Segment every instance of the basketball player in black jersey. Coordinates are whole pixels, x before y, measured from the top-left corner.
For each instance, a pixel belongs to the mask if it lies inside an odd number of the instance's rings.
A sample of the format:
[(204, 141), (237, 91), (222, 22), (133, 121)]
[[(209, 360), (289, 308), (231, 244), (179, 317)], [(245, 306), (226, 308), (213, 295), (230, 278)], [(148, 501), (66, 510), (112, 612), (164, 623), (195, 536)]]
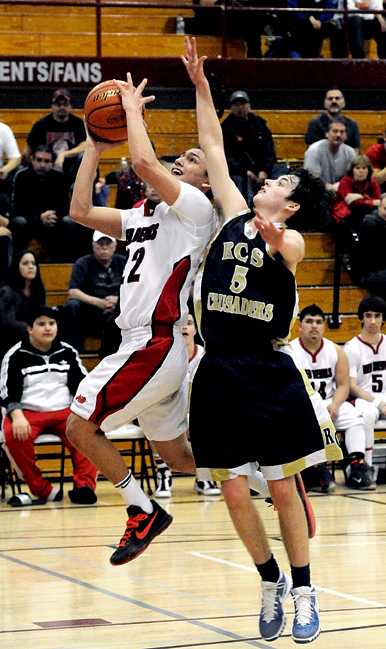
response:
[[(310, 642), (319, 636), (320, 627), (315, 587), (311, 584), (306, 516), (296, 489), (294, 476), (302, 468), (315, 463), (315, 458), (340, 459), (342, 455), (335, 438), (335, 429), (319, 395), (313, 393), (284, 343), (296, 312), (296, 287), (294, 275), (297, 263), (304, 257), (304, 240), (298, 231), (286, 228), (286, 221), (306, 217), (310, 220), (331, 208), (332, 196), (322, 181), (303, 169), (274, 180), (267, 180), (254, 199), (255, 215), (248, 213), (246, 202), (230, 178), (223, 147), (221, 130), (203, 68), (205, 57), (198, 59), (194, 39), (186, 38), (184, 63), (196, 89), (199, 140), (206, 157), (209, 178), (216, 203), (225, 223), (209, 248), (201, 276), (196, 284), (196, 294), (200, 289), (201, 309), (200, 330), (207, 348), (194, 379), (191, 406), (190, 433), (196, 465), (212, 467), (212, 478), (221, 481), (223, 494), (236, 530), (251, 556), (262, 578), (262, 608), (260, 618), (260, 633), (264, 639), (272, 641), (282, 634), (286, 621), (283, 604), (290, 590), (295, 604), (295, 617), (291, 635), (296, 643)], [(281, 571), (271, 551), (262, 521), (250, 497), (247, 479), (247, 464), (254, 461), (259, 462), (278, 512), (282, 536), (291, 566), (291, 579)]]

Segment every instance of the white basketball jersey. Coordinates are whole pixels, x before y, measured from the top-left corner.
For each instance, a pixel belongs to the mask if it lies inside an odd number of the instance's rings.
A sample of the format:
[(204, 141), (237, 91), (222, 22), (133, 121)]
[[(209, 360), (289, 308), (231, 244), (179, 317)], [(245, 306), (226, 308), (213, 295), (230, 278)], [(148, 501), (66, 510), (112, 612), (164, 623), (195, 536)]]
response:
[(155, 324), (169, 324), (184, 325), (187, 321), (187, 302), (192, 281), (208, 244), (214, 233), (217, 225), (217, 217), (209, 200), (200, 190), (186, 183), (181, 182), (181, 192), (172, 207), (163, 202), (156, 206), (154, 210), (150, 210), (147, 203), (131, 210), (121, 210), (122, 226), (122, 240), (126, 241), (127, 260), (123, 276), (120, 294), (120, 304), (121, 312), (116, 321), (120, 329), (130, 329)]
[(349, 376), (357, 379), (357, 385), (369, 393), (376, 393), (374, 394), (386, 393), (386, 340), (382, 334), (378, 345), (374, 346), (362, 340), (361, 336), (356, 336), (345, 344), (344, 349), (349, 361)]
[(201, 345), (195, 344), (195, 348), (193, 356), (189, 359), (189, 381), (192, 382), (194, 376), (200, 361), (204, 353), (204, 349)]
[(300, 338), (295, 338), (290, 344), (307, 375), (314, 390), (320, 394), (323, 399), (327, 399), (332, 398), (336, 389), (335, 376), (336, 365), (338, 361), (338, 354), (334, 343), (328, 339), (322, 338), (320, 347), (314, 354), (305, 349)]

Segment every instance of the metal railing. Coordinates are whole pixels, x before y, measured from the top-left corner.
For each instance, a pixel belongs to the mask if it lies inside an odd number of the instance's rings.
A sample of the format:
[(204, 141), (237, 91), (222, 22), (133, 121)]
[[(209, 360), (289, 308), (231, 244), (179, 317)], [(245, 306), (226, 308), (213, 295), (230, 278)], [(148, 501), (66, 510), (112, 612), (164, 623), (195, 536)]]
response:
[(181, 11), (198, 7), (206, 11), (221, 10), (222, 50), (222, 57), (227, 58), (228, 54), (226, 29), (228, 12), (256, 12), (280, 14), (300, 13), (321, 14), (343, 14), (343, 32), (345, 57), (348, 57), (349, 52), (348, 33), (348, 15), (357, 13), (366, 14), (386, 14), (385, 10), (374, 12), (374, 10), (348, 10), (347, 5), (347, 0), (343, 0), (343, 8), (338, 11), (337, 8), (332, 9), (300, 8), (283, 8), (269, 6), (265, 7), (234, 7), (234, 0), (228, 5), (200, 5), (198, 0), (190, 2), (137, 2), (129, 0), (0, 0), (0, 5), (48, 6), (95, 7), (95, 22), (96, 56), (103, 56), (102, 49), (103, 17), (102, 10), (106, 8), (120, 8), (124, 7), (131, 8), (140, 8), (145, 11), (157, 8), (166, 8)]

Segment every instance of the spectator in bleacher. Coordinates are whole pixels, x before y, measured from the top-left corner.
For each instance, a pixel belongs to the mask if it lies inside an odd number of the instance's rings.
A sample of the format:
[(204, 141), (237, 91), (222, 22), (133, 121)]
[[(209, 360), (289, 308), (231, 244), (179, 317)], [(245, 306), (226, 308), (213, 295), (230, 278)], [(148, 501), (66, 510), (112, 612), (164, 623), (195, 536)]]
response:
[(35, 122), (27, 136), (26, 144), (22, 154), (23, 163), (28, 165), (35, 148), (41, 145), (49, 145), (56, 156), (55, 166), (63, 171), (70, 187), (74, 180), (74, 164), (77, 168), (77, 156), (85, 150), (86, 131), (83, 120), (72, 113), (71, 95), (67, 89), (58, 89), (53, 94), (51, 102), (51, 113)]
[(365, 462), (372, 468), (373, 460), (374, 428), (376, 422), (380, 419), (386, 419), (386, 339), (381, 332), (382, 327), (386, 318), (386, 302), (378, 296), (367, 296), (361, 300), (358, 309), (358, 317), (361, 322), (362, 328), (361, 334), (356, 336), (346, 343), (344, 349), (349, 362), (350, 392), (351, 396), (355, 401), (355, 406), (361, 413), (364, 419), (366, 438)]
[(35, 254), (29, 250), (23, 250), (13, 256), (11, 268), (5, 284), (0, 287), (0, 359), (8, 348), (20, 340), (21, 335), (27, 332), (27, 324), (31, 308), (38, 304), (45, 304), (46, 298), (46, 291), (40, 275), (39, 266)]
[(332, 212), (333, 223), (332, 227), (335, 241), (338, 242), (342, 250), (350, 250), (350, 245), (352, 238), (358, 230), (365, 216), (373, 211), (374, 207), (379, 205), (381, 194), (380, 188), (378, 182), (372, 178), (373, 169), (369, 159), (364, 155), (360, 155), (355, 157), (348, 166), (346, 174), (339, 183)]
[(3, 192), (7, 193), (4, 183), (9, 173), (20, 165), (21, 159), (20, 151), (14, 135), (10, 127), (2, 122), (0, 122), (0, 192)]
[(299, 53), (302, 58), (315, 58), (320, 57), (323, 38), (329, 38), (331, 43), (331, 53), (334, 58), (342, 58), (344, 55), (344, 49), (341, 25), (333, 20), (333, 13), (323, 13), (315, 12), (314, 14), (302, 11), (303, 8), (315, 9), (334, 9), (336, 6), (336, 0), (307, 0), (307, 2), (300, 0), (287, 0), (286, 6), (292, 9), (299, 8), (299, 12), (290, 12), (286, 17), (288, 30), (291, 34), (294, 40), (294, 48)]
[(67, 184), (62, 171), (53, 167), (55, 159), (55, 155), (49, 146), (43, 145), (36, 148), (28, 167), (21, 167), (15, 174), (12, 184), (12, 215), (10, 226), (13, 235), (15, 251), (19, 250), (26, 246), (32, 239), (36, 239), (47, 251), (52, 262), (70, 262), (75, 260), (75, 225), (68, 215), (69, 211), (69, 193)]
[(342, 112), (345, 107), (345, 99), (343, 93), (337, 88), (332, 88), (326, 92), (324, 104), (325, 111), (309, 120), (305, 137), (305, 141), (308, 146), (326, 137), (326, 133), (331, 119), (339, 117), (343, 120), (346, 126), (346, 139), (345, 144), (355, 149), (357, 154), (359, 154), (360, 148), (360, 134), (357, 122), (343, 115)]
[[(384, 16), (379, 12), (383, 11), (383, 0), (368, 0), (360, 2), (357, 0), (347, 0), (347, 9), (352, 10), (364, 9), (367, 11), (372, 11), (375, 13), (357, 13), (348, 15), (348, 37), (351, 54), (353, 59), (361, 59), (366, 58), (365, 40), (374, 39), (377, 44), (378, 59), (382, 59), (386, 58), (386, 22)], [(346, 0), (338, 0), (338, 10), (342, 10)], [(336, 14), (336, 18), (342, 20), (344, 14)]]
[(381, 191), (386, 191), (386, 130), (383, 137), (378, 139), (377, 143), (372, 145), (367, 149), (366, 153), (372, 165), (373, 169), (373, 175), (374, 179), (378, 182), (381, 187)]
[[(244, 38), (247, 45), (247, 57), (259, 58), (262, 56), (260, 35), (264, 33), (281, 33), (279, 26), (281, 15), (263, 12), (248, 11), (248, 7), (266, 7), (264, 0), (193, 0), (195, 19), (194, 17), (193, 34), (221, 35), (223, 30), (222, 21), (222, 5), (245, 10), (236, 12), (231, 9), (225, 13), (225, 31), (227, 36)], [(203, 9), (197, 5), (205, 6), (212, 5), (213, 9)]]
[(11, 205), (9, 197), (6, 194), (0, 193), (0, 283), (4, 281), (9, 271), (12, 260), (13, 252), (12, 234), (9, 228), (10, 215)]
[(322, 139), (309, 146), (304, 155), (304, 167), (316, 175), (322, 177), (326, 184), (327, 188), (337, 192), (340, 181), (343, 177), (350, 162), (355, 158), (356, 154), (355, 150), (351, 147), (345, 144), (346, 136), (346, 126), (344, 120), (340, 117), (336, 117), (331, 120), (327, 128), (325, 139)]
[(70, 404), (80, 382), (87, 373), (75, 349), (57, 339), (58, 323), (58, 310), (38, 304), (29, 314), (27, 328), (27, 333), (6, 354), (2, 362), (0, 387), (2, 403), (7, 413), (3, 423), (6, 449), (19, 474), (26, 482), (32, 494), (46, 501), (62, 501), (64, 492), (57, 489), (47, 480), (43, 478), (41, 470), (36, 464), (33, 441), (41, 434), (55, 434), (62, 440), (72, 456), (74, 467), (74, 487), (68, 494), (71, 501), (78, 504), (94, 504), (98, 498), (95, 493), (97, 472), (97, 468), (69, 442), (66, 436), (66, 422), (70, 412)]
[[(365, 490), (374, 490), (376, 486), (369, 474), (368, 467), (365, 462), (365, 431), (363, 418), (358, 410), (347, 400), (350, 390), (348, 361), (342, 347), (324, 337), (325, 315), (320, 307), (314, 303), (302, 309), (299, 315), (299, 325), (300, 337), (290, 342), (291, 346), (305, 371), (313, 389), (321, 395), (337, 431), (345, 431), (344, 440), (347, 453), (345, 460), (345, 477), (346, 485), (351, 488)], [(324, 462), (302, 472), (303, 480), (305, 484), (310, 490), (317, 489), (325, 493), (335, 490), (336, 484), (327, 466)], [(311, 479), (316, 477), (316, 481)]]
[(119, 297), (119, 293), (125, 261), (125, 256), (115, 253), (117, 244), (114, 238), (97, 231), (93, 235), (93, 253), (79, 258), (73, 266), (69, 283), (69, 299), (64, 306), (64, 328), (62, 337), (80, 352), (88, 331), (103, 330), (115, 315), (115, 308)]
[(251, 112), (251, 104), (249, 96), (245, 91), (237, 90), (230, 96), (230, 114), (223, 121), (221, 125), (224, 142), (224, 147), (230, 175), (239, 190), (243, 195), (248, 204), (251, 204), (253, 197), (264, 183), (265, 179), (270, 177), (276, 158), (274, 143), (271, 132), (263, 118)]
[(386, 299), (386, 193), (381, 195), (378, 208), (366, 216), (363, 220), (358, 232), (359, 239), (358, 252), (350, 257), (350, 261), (356, 282), (360, 286), (366, 289), (371, 293)]

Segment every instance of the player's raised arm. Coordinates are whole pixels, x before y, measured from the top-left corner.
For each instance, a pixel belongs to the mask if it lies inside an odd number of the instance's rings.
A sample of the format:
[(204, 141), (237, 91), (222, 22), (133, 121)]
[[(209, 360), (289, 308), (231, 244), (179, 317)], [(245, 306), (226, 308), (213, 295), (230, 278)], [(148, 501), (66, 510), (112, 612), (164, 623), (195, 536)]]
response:
[(92, 203), (93, 185), (101, 154), (106, 150), (117, 146), (121, 143), (108, 143), (96, 142), (88, 135), (86, 142), (85, 151), (77, 174), (71, 201), (70, 212), (70, 217), (76, 222), (97, 230), (121, 240), (122, 231), (120, 212), (116, 209), (107, 207), (94, 207)]
[(185, 57), (181, 57), (189, 75), (196, 88), (197, 118), (200, 145), (206, 157), (209, 180), (215, 200), (220, 208), (225, 219), (232, 217), (238, 212), (247, 209), (247, 203), (229, 176), (228, 167), (224, 151), (222, 132), (213, 102), (209, 84), (204, 72), (203, 67), (206, 56), (198, 58), (195, 39), (185, 37)]
[(143, 106), (154, 99), (154, 96), (142, 97), (142, 93), (148, 80), (144, 79), (137, 88), (134, 88), (130, 72), (127, 76), (128, 89), (118, 81), (114, 81), (121, 92), (122, 104), (127, 116), (128, 143), (132, 165), (139, 177), (151, 186), (168, 205), (173, 205), (179, 196), (180, 190), (180, 182), (177, 177), (172, 175), (158, 160), (154, 151), (147, 133), (143, 119)]

